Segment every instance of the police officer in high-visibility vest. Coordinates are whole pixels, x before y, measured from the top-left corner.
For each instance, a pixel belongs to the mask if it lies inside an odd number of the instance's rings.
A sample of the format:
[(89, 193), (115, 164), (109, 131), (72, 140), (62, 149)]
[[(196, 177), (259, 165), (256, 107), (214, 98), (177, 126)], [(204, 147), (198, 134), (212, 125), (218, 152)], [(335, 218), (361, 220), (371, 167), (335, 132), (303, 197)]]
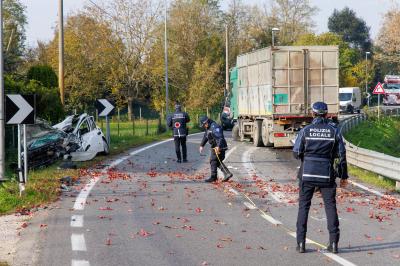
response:
[[(168, 127), (172, 128), (174, 137), (176, 156), (177, 154), (177, 162), (180, 163), (182, 162), (182, 154), (183, 156), (183, 162), (187, 162), (187, 156), (186, 137), (188, 134), (187, 123), (191, 122), (190, 121), (190, 117), (187, 113), (182, 111), (182, 107), (179, 103), (175, 103), (175, 111), (173, 115), (168, 117), (167, 120)], [(182, 153), (180, 152), (182, 147)]]
[[(344, 188), (347, 184), (348, 173), (347, 172), (346, 151), (341, 132), (331, 120), (327, 119), (328, 108), (326, 103), (322, 102), (315, 102), (312, 107), (314, 118), (311, 124), (302, 129), (297, 136), (293, 150), (294, 156), (302, 162), (299, 173), (299, 207), (297, 221), (297, 245), (296, 250), (302, 254), (306, 251), (305, 247), (308, 215), (313, 195), (316, 189), (320, 190), (324, 202), (327, 219), (327, 225), (329, 233), (329, 242), (328, 251), (337, 253), (340, 234), (338, 217), (336, 205), (336, 184), (335, 179), (337, 175), (340, 179), (340, 186)], [(336, 163), (337, 170), (333, 169)]]
[(224, 175), (223, 182), (227, 181), (233, 176), (227, 167), (222, 163), (225, 158), (225, 152), (228, 148), (226, 140), (225, 140), (222, 127), (214, 121), (210, 119), (206, 116), (200, 117), (200, 122), (201, 126), (205, 129), (204, 135), (200, 145), (199, 151), (201, 154), (207, 142), (211, 145), (211, 155), (210, 159), (211, 175), (205, 182), (214, 182), (218, 180), (217, 170), (220, 168)]

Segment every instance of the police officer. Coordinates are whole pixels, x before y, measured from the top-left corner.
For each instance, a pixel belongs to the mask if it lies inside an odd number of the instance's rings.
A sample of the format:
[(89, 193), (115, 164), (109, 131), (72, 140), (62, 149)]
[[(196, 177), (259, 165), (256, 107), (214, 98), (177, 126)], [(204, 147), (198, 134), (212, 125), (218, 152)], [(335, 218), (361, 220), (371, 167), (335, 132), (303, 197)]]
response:
[(177, 163), (182, 163), (181, 148), (182, 147), (183, 162), (187, 162), (187, 156), (186, 137), (188, 133), (187, 125), (190, 121), (190, 117), (186, 112), (182, 112), (182, 108), (180, 104), (176, 102), (175, 107), (175, 111), (172, 116), (169, 116), (167, 120), (168, 127), (172, 128), (174, 136), (175, 147), (177, 158)]
[[(297, 222), (297, 245), (296, 250), (301, 253), (305, 253), (305, 245), (308, 215), (313, 195), (316, 189), (320, 190), (324, 202), (329, 234), (329, 242), (328, 251), (338, 253), (338, 243), (340, 235), (338, 216), (336, 206), (336, 184), (335, 179), (337, 175), (340, 179), (340, 187), (346, 187), (348, 175), (347, 170), (346, 153), (342, 135), (338, 128), (332, 122), (326, 118), (328, 111), (327, 105), (323, 102), (315, 102), (312, 107), (314, 119), (311, 124), (307, 126), (300, 131), (293, 148), (294, 156), (302, 161), (299, 173), (299, 206)], [(334, 170), (335, 159), (337, 166), (337, 171)]]
[(207, 142), (211, 145), (212, 150), (211, 151), (210, 163), (211, 171), (211, 176), (204, 182), (213, 182), (218, 179), (217, 174), (217, 168), (220, 168), (224, 175), (223, 182), (227, 181), (233, 176), (223, 163), (222, 163), (225, 158), (225, 151), (228, 149), (226, 140), (225, 140), (222, 127), (214, 121), (210, 119), (206, 115), (200, 118), (201, 125), (205, 130), (205, 132), (199, 148), (201, 154)]

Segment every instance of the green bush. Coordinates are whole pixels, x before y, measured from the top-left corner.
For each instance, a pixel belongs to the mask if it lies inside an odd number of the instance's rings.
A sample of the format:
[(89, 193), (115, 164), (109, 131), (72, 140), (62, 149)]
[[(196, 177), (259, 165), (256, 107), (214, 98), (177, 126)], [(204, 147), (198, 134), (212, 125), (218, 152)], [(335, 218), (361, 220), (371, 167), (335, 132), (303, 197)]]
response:
[(28, 80), (34, 80), (38, 81), (45, 87), (49, 88), (53, 88), (58, 87), (58, 79), (56, 74), (52, 68), (50, 66), (46, 65), (36, 65), (38, 66), (33, 66), (28, 70), (27, 77)]

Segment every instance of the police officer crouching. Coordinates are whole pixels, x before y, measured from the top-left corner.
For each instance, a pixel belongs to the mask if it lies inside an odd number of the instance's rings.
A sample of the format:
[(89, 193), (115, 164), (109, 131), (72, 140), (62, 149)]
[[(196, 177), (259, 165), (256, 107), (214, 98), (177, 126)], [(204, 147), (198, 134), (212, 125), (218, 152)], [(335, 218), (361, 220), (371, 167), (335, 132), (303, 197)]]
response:
[(181, 104), (177, 103), (175, 105), (175, 111), (172, 116), (167, 117), (167, 123), (168, 127), (172, 128), (173, 130), (175, 146), (175, 149), (177, 157), (177, 163), (182, 163), (181, 148), (182, 147), (183, 162), (187, 162), (187, 156), (186, 137), (188, 134), (187, 123), (191, 122), (190, 121), (190, 117), (186, 112), (182, 112)]
[[(329, 234), (329, 242), (328, 251), (337, 253), (340, 234), (338, 217), (336, 205), (336, 188), (337, 186), (335, 181), (336, 175), (340, 178), (340, 186), (344, 188), (347, 184), (348, 173), (347, 172), (346, 151), (341, 132), (331, 121), (326, 118), (328, 111), (327, 105), (323, 102), (315, 102), (312, 107), (313, 111), (314, 119), (311, 124), (302, 129), (299, 133), (293, 149), (294, 156), (302, 161), (299, 173), (299, 206), (297, 222), (297, 246), (296, 250), (303, 254), (305, 251), (305, 245), (308, 215), (313, 195), (316, 188), (319, 188), (324, 202)], [(334, 169), (334, 162), (338, 157), (337, 172)]]
[(211, 151), (210, 163), (211, 171), (211, 176), (204, 182), (213, 182), (217, 181), (218, 177), (217, 173), (217, 169), (220, 168), (224, 175), (223, 182), (227, 181), (233, 176), (227, 168), (223, 163), (223, 161), (225, 158), (225, 152), (228, 148), (227, 143), (224, 137), (222, 127), (214, 121), (210, 119), (206, 115), (200, 118), (201, 125), (205, 130), (205, 132), (199, 148), (201, 154), (207, 142), (211, 145), (212, 150)]

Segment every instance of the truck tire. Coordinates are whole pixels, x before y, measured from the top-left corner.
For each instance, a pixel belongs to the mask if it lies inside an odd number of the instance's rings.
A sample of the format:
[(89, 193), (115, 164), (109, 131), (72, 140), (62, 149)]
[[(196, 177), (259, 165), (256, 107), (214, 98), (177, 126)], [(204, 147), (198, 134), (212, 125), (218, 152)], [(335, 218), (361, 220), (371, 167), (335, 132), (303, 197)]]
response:
[(262, 121), (260, 120), (256, 120), (254, 123), (254, 128), (253, 141), (253, 145), (257, 147), (261, 147), (263, 146), (262, 131)]
[(268, 123), (267, 120), (263, 120), (262, 124), (262, 128), (261, 132), (262, 134), (262, 138), (264, 146), (269, 147), (273, 147), (273, 143), (270, 142), (269, 137)]
[(237, 122), (232, 129), (232, 138), (234, 141), (238, 141), (240, 140), (239, 131), (239, 126)]

